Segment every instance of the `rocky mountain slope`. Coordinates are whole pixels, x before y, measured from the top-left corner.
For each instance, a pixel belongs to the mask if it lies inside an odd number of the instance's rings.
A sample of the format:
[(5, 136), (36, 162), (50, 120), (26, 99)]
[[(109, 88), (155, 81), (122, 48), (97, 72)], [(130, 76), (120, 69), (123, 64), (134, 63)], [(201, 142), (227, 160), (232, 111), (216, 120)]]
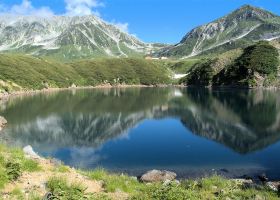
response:
[(247, 46), (259, 40), (266, 40), (270, 41), (275, 39), (280, 38), (280, 17), (268, 11), (247, 5), (245, 5), (233, 12), (208, 24), (196, 28), (192, 30), (176, 45), (164, 48), (155, 54), (158, 56), (186, 57), (184, 58), (192, 57), (204, 53), (216, 53)]
[(73, 17), (63, 16), (54, 16), (50, 18), (41, 18), (29, 16), (2, 16), (0, 18), (0, 51), (5, 52), (18, 52), (41, 56), (50, 56), (66, 60), (70, 59), (100, 57), (125, 57), (133, 55), (143, 54), (151, 51), (153, 48), (153, 44), (147, 44), (137, 39), (137, 38), (122, 31), (114, 25), (108, 23), (97, 17), (92, 15), (88, 16), (77, 16)]

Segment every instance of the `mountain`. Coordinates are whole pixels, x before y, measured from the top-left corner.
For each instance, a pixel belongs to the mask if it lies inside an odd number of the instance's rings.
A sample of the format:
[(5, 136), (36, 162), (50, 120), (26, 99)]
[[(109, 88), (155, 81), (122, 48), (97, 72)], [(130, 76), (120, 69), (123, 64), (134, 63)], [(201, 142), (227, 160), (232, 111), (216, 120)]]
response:
[[(108, 23), (97, 17), (92, 15), (88, 16), (76, 16), (72, 17), (64, 16), (55, 16), (48, 18), (44, 18), (29, 16), (16, 16), (2, 15), (0, 18), (0, 51), (5, 52), (16, 52), (25, 53), (38, 56), (51, 56), (57, 58), (66, 60), (71, 59), (102, 57), (125, 57), (133, 55), (141, 55), (151, 51), (153, 48), (153, 44), (147, 44), (137, 39), (137, 38), (122, 31), (114, 25)], [(156, 45), (156, 49), (160, 47), (160, 45)]]
[(208, 24), (200, 26), (190, 31), (178, 44), (161, 49), (156, 54), (157, 56), (180, 57), (191, 57), (202, 54), (211, 53), (216, 53), (247, 46), (259, 40), (266, 40), (270, 41), (274, 39), (280, 38), (280, 17), (268, 11), (248, 5), (245, 5), (233, 12)]

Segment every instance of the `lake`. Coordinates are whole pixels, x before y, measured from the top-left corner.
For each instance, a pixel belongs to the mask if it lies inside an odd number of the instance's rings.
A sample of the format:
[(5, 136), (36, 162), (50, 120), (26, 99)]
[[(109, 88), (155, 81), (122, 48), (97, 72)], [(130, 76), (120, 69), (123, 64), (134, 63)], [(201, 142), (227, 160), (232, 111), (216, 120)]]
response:
[(176, 88), (115, 88), (111, 89), (83, 89), (44, 93), (34, 95), (13, 97), (0, 104), (0, 114), (8, 120), (8, 125), (0, 135), (1, 142), (14, 146), (21, 147), (30, 145), (42, 156), (52, 157), (62, 160), (65, 164), (79, 168), (90, 169), (101, 167), (116, 172), (124, 172), (136, 176), (148, 170), (155, 169), (163, 169), (175, 171), (181, 177), (199, 177), (211, 174), (219, 174), (229, 177), (239, 177), (245, 175), (255, 176), (261, 173), (266, 173), (270, 179), (280, 179), (280, 91), (256, 90), (219, 90)]

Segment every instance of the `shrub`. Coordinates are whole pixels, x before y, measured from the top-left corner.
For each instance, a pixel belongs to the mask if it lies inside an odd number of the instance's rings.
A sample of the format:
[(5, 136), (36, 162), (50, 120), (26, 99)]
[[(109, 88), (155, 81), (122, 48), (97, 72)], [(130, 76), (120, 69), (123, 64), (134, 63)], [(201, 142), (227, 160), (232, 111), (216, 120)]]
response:
[(243, 67), (253, 72), (255, 71), (260, 73), (264, 75), (269, 74), (276, 74), (278, 70), (279, 61), (278, 59), (279, 55), (278, 50), (267, 42), (263, 41), (261, 41), (244, 49), (243, 53), (237, 61), (236, 64), (239, 67)]
[(6, 166), (6, 172), (8, 176), (9, 180), (13, 181), (18, 179), (21, 175), (22, 171), (19, 163), (12, 161), (11, 161), (7, 163)]

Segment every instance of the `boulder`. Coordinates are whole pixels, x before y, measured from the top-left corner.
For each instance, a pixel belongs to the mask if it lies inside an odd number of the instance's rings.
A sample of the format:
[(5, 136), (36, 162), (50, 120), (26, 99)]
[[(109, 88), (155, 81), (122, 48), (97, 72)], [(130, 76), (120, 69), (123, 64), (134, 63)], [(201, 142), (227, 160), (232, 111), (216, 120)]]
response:
[(0, 116), (0, 131), (6, 126), (7, 122), (7, 120), (3, 117)]
[(273, 191), (277, 192), (278, 191), (280, 186), (280, 182), (268, 182), (267, 181), (266, 186)]
[(175, 180), (176, 176), (177, 176), (176, 173), (168, 171), (152, 170), (150, 171), (149, 171), (140, 177), (140, 181), (148, 183), (156, 182), (160, 182), (171, 181)]
[(26, 157), (33, 159), (40, 159), (41, 157), (36, 153), (34, 151), (32, 147), (32, 146), (29, 145), (23, 148), (23, 152), (24, 152)]

